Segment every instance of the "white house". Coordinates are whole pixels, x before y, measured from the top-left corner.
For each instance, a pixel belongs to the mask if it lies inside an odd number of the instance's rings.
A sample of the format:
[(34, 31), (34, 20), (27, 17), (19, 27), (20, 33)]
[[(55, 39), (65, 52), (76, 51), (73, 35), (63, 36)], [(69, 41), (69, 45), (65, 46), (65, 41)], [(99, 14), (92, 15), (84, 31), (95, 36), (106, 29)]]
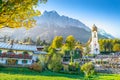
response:
[(44, 47), (40, 47), (38, 48), (37, 46), (33, 45), (28, 45), (18, 44), (14, 44), (8, 43), (0, 42), (0, 64), (15, 65), (30, 65), (35, 62), (36, 62), (39, 54), (41, 54), (45, 55), (47, 53), (39, 50), (42, 50), (40, 48), (44, 49), (42, 48)]

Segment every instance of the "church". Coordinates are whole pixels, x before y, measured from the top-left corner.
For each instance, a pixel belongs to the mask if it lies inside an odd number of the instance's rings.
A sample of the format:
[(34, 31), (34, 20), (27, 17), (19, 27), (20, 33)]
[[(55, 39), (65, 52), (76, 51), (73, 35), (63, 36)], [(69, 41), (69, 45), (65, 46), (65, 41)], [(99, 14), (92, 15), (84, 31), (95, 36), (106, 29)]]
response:
[(91, 40), (89, 45), (90, 49), (90, 54), (99, 54), (100, 53), (99, 49), (98, 36), (98, 31), (96, 26), (95, 23), (92, 27), (91, 32)]

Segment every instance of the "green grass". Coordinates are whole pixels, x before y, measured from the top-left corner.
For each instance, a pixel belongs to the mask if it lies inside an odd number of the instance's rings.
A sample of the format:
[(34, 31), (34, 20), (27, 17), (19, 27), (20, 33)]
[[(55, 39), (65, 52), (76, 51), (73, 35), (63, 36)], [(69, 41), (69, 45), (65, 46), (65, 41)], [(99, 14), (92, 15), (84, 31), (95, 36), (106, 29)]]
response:
[(80, 75), (65, 74), (57, 73), (49, 71), (45, 71), (40, 73), (41, 72), (36, 72), (28, 69), (26, 68), (0, 68), (0, 80), (77, 80), (81, 78), (82, 80), (83, 76), (83, 73), (80, 77)]
[(90, 80), (120, 80), (120, 74), (108, 74), (100, 73), (96, 75), (95, 75), (90, 78)]
[[(33, 71), (26, 68), (0, 68), (0, 80), (84, 80), (84, 78), (83, 74), (76, 75), (70, 74), (57, 73), (49, 71), (45, 71), (40, 73), (38, 72)], [(120, 80), (120, 73), (119, 75), (117, 74), (101, 74), (103, 73), (92, 76), (90, 79), (87, 80)]]

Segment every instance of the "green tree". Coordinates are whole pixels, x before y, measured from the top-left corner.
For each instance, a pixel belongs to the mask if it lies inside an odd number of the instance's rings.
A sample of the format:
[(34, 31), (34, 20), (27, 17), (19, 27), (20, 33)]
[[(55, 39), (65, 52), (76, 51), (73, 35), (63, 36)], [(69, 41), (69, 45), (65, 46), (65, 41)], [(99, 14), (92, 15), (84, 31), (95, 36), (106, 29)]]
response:
[(61, 59), (62, 61), (60, 51), (55, 50), (58, 48), (61, 48), (63, 44), (63, 37), (61, 36), (57, 36), (53, 39), (52, 43), (48, 49), (49, 55), (47, 60), (47, 64), (48, 68), (49, 69), (53, 71), (58, 72), (61, 70), (62, 66)]
[(53, 39), (52, 46), (54, 48), (61, 48), (63, 43), (63, 37), (61, 36), (57, 36)]
[(37, 5), (40, 3), (38, 2), (44, 3), (48, 0), (0, 0), (0, 28), (7, 27), (13, 28), (17, 28), (21, 27), (30, 28), (34, 26), (36, 22), (34, 19), (34, 16), (37, 16), (41, 14), (40, 11), (39, 11), (34, 8), (38, 6)]
[(103, 39), (99, 39), (99, 40), (100, 52), (103, 52), (104, 50), (104, 46), (105, 40)]
[(120, 51), (120, 44), (115, 44), (113, 47), (113, 51), (118, 52)]
[(100, 51), (103, 52), (112, 52), (113, 50), (113, 41), (115, 40), (111, 39), (100, 39), (99, 41), (100, 47)]
[(75, 46), (75, 38), (71, 35), (69, 35), (66, 39), (66, 45), (69, 50), (73, 50)]
[(84, 55), (89, 55), (91, 50), (89, 46), (88, 46), (85, 48)]
[(109, 39), (109, 42), (108, 51), (111, 52), (113, 51), (113, 46), (112, 39)]
[(48, 52), (49, 46), (47, 45), (45, 45), (43, 51)]
[(47, 40), (42, 40), (44, 41), (40, 41), (40, 45), (43, 46), (47, 45), (49, 44), (45, 41)]
[(100, 49), (100, 51), (106, 53), (107, 52), (111, 53), (110, 52), (116, 51), (116, 48), (117, 50), (118, 51), (117, 47), (116, 46), (116, 44), (120, 44), (120, 39), (99, 39)]
[(49, 63), (48, 64), (48, 69), (52, 70), (53, 71), (58, 72), (62, 69), (61, 56), (57, 54), (54, 54), (51, 59)]
[(39, 46), (41, 42), (39, 35), (36, 40), (36, 45)]
[(30, 45), (32, 42), (32, 40), (29, 36), (26, 40), (26, 43), (27, 41)]
[(35, 71), (42, 72), (43, 69), (41, 63), (33, 63), (29, 68)]
[(81, 70), (85, 73), (85, 75), (87, 78), (94, 74), (94, 66), (92, 62), (87, 62), (89, 63), (86, 63), (81, 66)]
[(75, 48), (73, 49), (78, 49), (83, 52), (83, 46), (82, 45), (78, 40), (75, 44)]
[(46, 60), (45, 55), (42, 55), (42, 54), (38, 56), (39, 62), (37, 63), (41, 64), (41, 65), (44, 69), (46, 65), (45, 66)]
[(73, 50), (75, 47), (75, 38), (71, 35), (69, 35), (66, 39), (66, 43), (65, 44), (67, 48), (70, 52), (71, 60), (70, 58), (70, 63), (74, 62), (73, 61)]

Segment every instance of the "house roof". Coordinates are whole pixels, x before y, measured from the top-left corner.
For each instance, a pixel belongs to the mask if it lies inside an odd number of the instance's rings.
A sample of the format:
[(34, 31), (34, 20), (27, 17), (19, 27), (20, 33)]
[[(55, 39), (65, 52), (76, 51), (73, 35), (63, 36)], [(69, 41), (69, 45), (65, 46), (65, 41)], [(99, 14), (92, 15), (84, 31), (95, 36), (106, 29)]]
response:
[(39, 54), (37, 55), (42, 54), (43, 54), (43, 55), (48, 53), (44, 51), (34, 51), (34, 54)]
[(27, 45), (19, 44), (15, 44), (15, 43), (12, 45), (9, 43), (0, 42), (0, 48), (5, 49), (9, 49), (18, 50), (22, 50), (33, 51), (37, 51), (37, 49), (35, 45)]

